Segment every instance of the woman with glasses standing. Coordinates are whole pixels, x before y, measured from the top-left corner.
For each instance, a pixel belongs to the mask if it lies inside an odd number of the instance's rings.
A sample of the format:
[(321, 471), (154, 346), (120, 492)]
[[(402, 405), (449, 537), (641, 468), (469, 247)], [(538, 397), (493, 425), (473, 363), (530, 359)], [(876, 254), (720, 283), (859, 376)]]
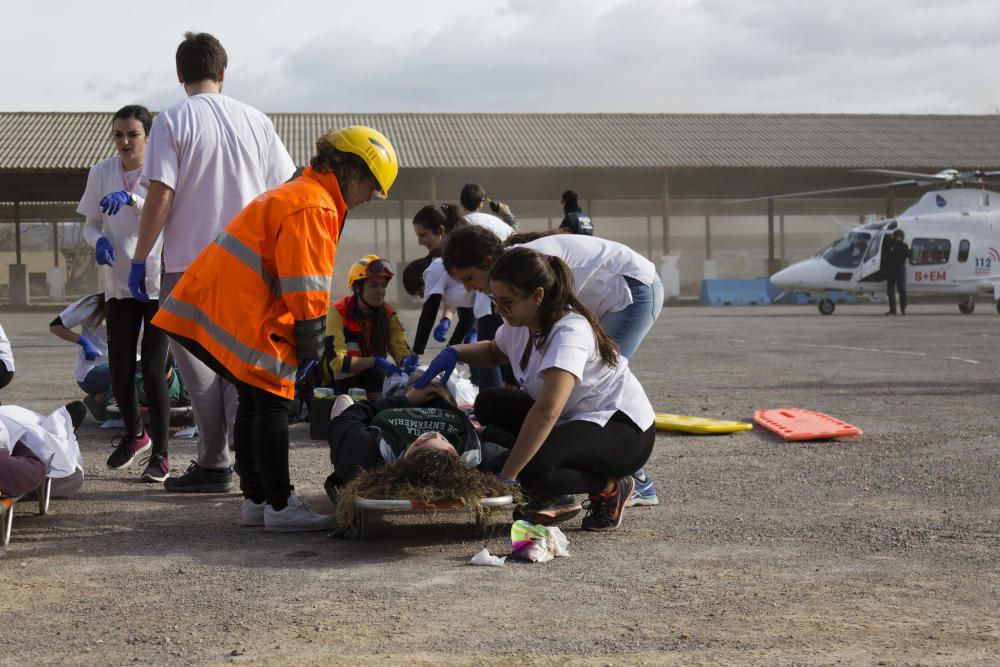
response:
[[(146, 482), (163, 482), (169, 475), (167, 449), (169, 418), (169, 396), (166, 377), (168, 337), (150, 322), (158, 311), (160, 250), (162, 238), (158, 239), (149, 257), (148, 302), (140, 302), (133, 297), (128, 287), (129, 268), (138, 237), (139, 219), (147, 189), (141, 184), (142, 168), (152, 116), (144, 106), (130, 105), (117, 110), (112, 121), (112, 138), (117, 154), (94, 165), (89, 172), (86, 190), (76, 211), (87, 217), (83, 236), (95, 250), (95, 261), (104, 267), (107, 338), (111, 384), (127, 431), (106, 463), (115, 470), (128, 467), (136, 456), (153, 449), (141, 477)], [(141, 354), (141, 366), (149, 410), (150, 432), (144, 429), (139, 411), (135, 380), (137, 344)]]
[[(385, 301), (387, 287), (394, 274), (392, 263), (375, 255), (366, 255), (351, 267), (348, 274), (348, 286), (353, 294), (334, 303), (327, 312), (325, 348), (322, 364), (325, 385), (333, 387), (337, 394), (346, 394), (350, 388), (361, 387), (370, 395), (381, 392), (385, 378), (403, 372), (398, 366), (410, 352), (405, 332), (393, 307)], [(396, 364), (386, 358), (391, 355)]]
[(617, 345), (601, 327), (595, 315), (576, 297), (571, 268), (558, 257), (544, 255), (528, 248), (514, 248), (500, 255), (489, 271), (489, 293), (504, 322), (494, 340), (445, 348), (414, 386), (420, 389), (442, 372), (447, 377), (459, 359), (476, 367), (510, 363), (522, 389), (497, 388), (481, 391), (474, 406), (477, 419), (485, 426), (511, 435), (512, 449), (498, 476), (508, 481), (519, 481), (533, 501), (515, 511), (515, 517), (539, 523), (552, 523), (570, 518), (580, 511), (571, 494), (588, 493), (591, 503), (582, 528), (593, 531), (617, 530), (636, 485), (631, 473), (641, 468), (651, 453), (655, 435), (654, 412), (643, 389), (619, 355)]

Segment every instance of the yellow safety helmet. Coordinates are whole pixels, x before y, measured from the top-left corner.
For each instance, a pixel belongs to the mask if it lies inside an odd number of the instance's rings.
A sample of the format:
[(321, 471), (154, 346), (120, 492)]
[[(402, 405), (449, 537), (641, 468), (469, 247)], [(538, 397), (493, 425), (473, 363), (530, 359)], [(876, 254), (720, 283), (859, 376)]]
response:
[(394, 275), (394, 269), (392, 264), (389, 260), (380, 258), (378, 255), (371, 254), (363, 257), (357, 262), (351, 266), (348, 275), (348, 287), (352, 289), (356, 282), (368, 278), (380, 276), (385, 276), (390, 281)]
[(357, 125), (330, 131), (323, 136), (323, 140), (342, 152), (352, 153), (362, 158), (374, 176), (383, 194), (388, 194), (389, 189), (397, 177), (399, 165), (396, 153), (392, 145), (384, 135), (369, 127)]

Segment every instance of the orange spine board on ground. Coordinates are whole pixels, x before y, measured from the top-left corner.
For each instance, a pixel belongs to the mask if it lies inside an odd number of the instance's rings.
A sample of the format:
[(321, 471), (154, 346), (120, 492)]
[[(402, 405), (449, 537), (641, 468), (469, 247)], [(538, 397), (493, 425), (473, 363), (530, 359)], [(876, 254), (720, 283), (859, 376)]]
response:
[(852, 425), (820, 412), (796, 408), (758, 410), (754, 414), (754, 421), (788, 441), (795, 441), (844, 437), (863, 435), (862, 430)]

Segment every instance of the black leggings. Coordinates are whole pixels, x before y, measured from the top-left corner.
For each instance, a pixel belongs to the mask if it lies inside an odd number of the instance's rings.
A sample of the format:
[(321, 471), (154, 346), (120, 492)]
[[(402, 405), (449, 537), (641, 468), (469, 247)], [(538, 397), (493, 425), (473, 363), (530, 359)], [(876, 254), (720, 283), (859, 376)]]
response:
[[(500, 367), (473, 368), (472, 379), (481, 391), (486, 389), (500, 387), (502, 380)], [(501, 316), (494, 314), (489, 314), (477, 319), (477, 341), (493, 340), (498, 329), (503, 322)]]
[(108, 299), (106, 320), (110, 374), (113, 389), (128, 435), (139, 435), (142, 431), (135, 380), (136, 363), (135, 354), (141, 329), (142, 337), (140, 350), (142, 375), (149, 410), (152, 453), (166, 458), (170, 410), (166, 370), (168, 343), (166, 334), (150, 322), (158, 311), (158, 299), (144, 303), (132, 298)]
[[(526, 491), (537, 496), (585, 493), (593, 495), (602, 491), (610, 478), (624, 477), (643, 466), (650, 456), (655, 438), (655, 423), (643, 432), (622, 411), (617, 411), (603, 427), (593, 422), (574, 420), (555, 426), (538, 451), (521, 472), (518, 477)], [(534, 401), (526, 392), (516, 389), (496, 388), (481, 391), (476, 400), (474, 413), (481, 424), (497, 428), (514, 436), (519, 432)]]

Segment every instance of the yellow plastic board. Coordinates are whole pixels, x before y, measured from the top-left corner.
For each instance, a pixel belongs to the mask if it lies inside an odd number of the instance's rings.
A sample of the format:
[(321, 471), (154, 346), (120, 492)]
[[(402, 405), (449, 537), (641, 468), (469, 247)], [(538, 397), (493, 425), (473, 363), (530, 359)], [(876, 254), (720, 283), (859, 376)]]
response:
[(715, 419), (663, 413), (656, 413), (655, 421), (657, 430), (666, 431), (676, 431), (697, 434), (721, 434), (749, 430), (754, 426), (750, 423)]

